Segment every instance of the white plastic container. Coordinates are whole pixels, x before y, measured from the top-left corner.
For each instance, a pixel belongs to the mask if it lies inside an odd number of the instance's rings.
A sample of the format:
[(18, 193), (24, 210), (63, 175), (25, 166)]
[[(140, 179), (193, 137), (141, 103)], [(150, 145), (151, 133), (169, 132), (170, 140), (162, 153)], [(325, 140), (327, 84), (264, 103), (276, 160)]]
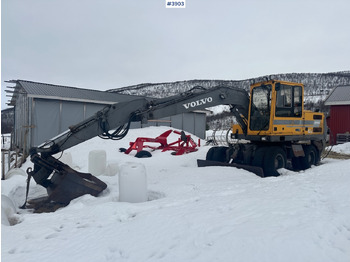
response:
[(1, 195), (1, 224), (7, 226), (11, 225), (10, 221), (11, 217), (13, 217), (16, 212), (16, 209), (14, 204), (12, 200), (8, 197), (4, 195)]
[(127, 162), (120, 166), (119, 179), (119, 201), (123, 202), (138, 203), (147, 201), (148, 197), (147, 190), (147, 179), (146, 170), (144, 165), (140, 163)]
[(107, 165), (105, 174), (108, 176), (114, 176), (118, 174), (119, 170), (119, 166), (117, 162), (109, 162)]
[(72, 156), (70, 152), (62, 152), (64, 153), (60, 152), (62, 153), (58, 153), (52, 156), (54, 157), (63, 163), (66, 164), (71, 167), (73, 164), (72, 160)]
[(88, 172), (95, 176), (98, 176), (104, 174), (106, 170), (106, 151), (104, 150), (93, 150), (89, 152)]
[(27, 173), (23, 170), (19, 168), (12, 168), (14, 169), (10, 169), (5, 175), (6, 180), (7, 179), (15, 175), (19, 175), (27, 177)]
[(63, 154), (61, 158), (59, 160), (64, 163), (71, 167), (73, 165), (72, 156), (70, 152), (63, 152)]

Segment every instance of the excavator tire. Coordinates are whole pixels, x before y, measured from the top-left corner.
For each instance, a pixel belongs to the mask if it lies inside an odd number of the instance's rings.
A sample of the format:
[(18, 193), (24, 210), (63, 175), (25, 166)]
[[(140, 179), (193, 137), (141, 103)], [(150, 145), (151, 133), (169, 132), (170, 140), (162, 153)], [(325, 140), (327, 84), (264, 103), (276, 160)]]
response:
[(320, 160), (319, 160), (320, 158), (317, 150), (315, 146), (311, 145), (308, 145), (304, 147), (304, 151), (305, 157), (300, 157), (300, 169), (303, 170), (310, 168), (312, 165), (316, 165)]
[(300, 159), (302, 158), (298, 157), (293, 157), (291, 161), (293, 170), (296, 171), (297, 171), (301, 170), (301, 166)]
[(285, 168), (286, 167), (287, 161), (286, 153), (282, 148), (277, 146), (274, 146), (267, 149), (266, 154), (264, 158), (263, 168), (265, 177), (270, 176), (278, 176), (280, 175), (277, 170), (281, 168)]

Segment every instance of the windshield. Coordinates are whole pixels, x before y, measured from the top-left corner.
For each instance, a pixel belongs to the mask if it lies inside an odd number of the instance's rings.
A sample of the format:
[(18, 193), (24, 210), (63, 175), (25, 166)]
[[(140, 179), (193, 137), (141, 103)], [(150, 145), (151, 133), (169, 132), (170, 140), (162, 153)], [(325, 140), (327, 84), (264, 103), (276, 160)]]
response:
[(270, 112), (271, 90), (271, 85), (264, 85), (256, 87), (252, 90), (252, 98), (250, 116), (250, 130), (259, 131), (264, 130), (268, 130), (269, 126), (270, 118)]

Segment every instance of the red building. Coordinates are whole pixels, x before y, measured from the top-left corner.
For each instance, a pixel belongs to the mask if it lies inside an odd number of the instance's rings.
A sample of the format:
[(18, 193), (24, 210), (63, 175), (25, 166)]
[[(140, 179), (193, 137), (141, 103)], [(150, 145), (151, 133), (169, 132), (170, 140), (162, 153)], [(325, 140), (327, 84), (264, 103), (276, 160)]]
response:
[(330, 130), (330, 142), (332, 145), (346, 142), (350, 142), (350, 86), (339, 86), (334, 88), (325, 101), (325, 105), (330, 106), (330, 115), (328, 123)]

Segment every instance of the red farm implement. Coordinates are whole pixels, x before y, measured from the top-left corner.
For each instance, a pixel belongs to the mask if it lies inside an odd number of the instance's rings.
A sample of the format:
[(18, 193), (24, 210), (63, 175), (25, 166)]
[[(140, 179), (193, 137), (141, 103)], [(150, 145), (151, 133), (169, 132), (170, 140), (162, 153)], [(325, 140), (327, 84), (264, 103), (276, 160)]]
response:
[[(146, 148), (149, 148), (153, 150), (161, 150), (162, 152), (169, 151), (175, 151), (171, 153), (174, 155), (180, 155), (188, 153), (197, 151), (197, 145), (191, 137), (190, 135), (186, 135), (183, 130), (181, 132), (174, 130), (168, 130), (159, 136), (155, 138), (140, 137), (135, 140), (135, 142), (130, 142), (130, 147), (127, 149), (121, 148), (120, 151), (126, 153), (124, 154), (128, 154), (135, 149), (137, 152), (136, 157), (147, 157), (151, 156), (149, 152), (143, 150)], [(167, 137), (173, 132), (176, 134), (180, 135), (180, 137), (177, 141), (170, 143), (167, 142)], [(159, 143), (159, 146), (153, 146), (144, 143)]]

